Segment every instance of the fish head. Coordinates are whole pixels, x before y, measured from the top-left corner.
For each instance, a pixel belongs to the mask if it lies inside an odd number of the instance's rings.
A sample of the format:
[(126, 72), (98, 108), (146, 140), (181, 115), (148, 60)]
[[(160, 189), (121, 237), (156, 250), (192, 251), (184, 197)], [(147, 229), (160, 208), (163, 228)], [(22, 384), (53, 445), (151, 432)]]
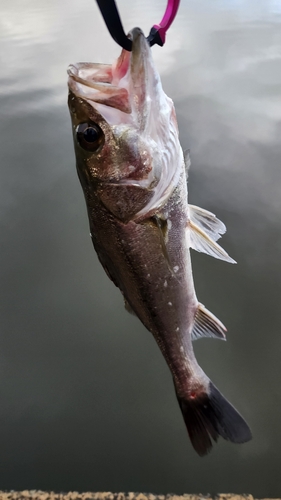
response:
[(100, 182), (138, 187), (151, 192), (149, 204), (147, 195), (144, 199), (148, 209), (158, 200), (162, 199), (169, 186), (178, 167), (178, 156), (182, 164), (182, 155), (179, 155), (178, 128), (173, 103), (163, 91), (159, 75), (152, 58), (151, 49), (142, 31), (136, 27), (128, 34), (132, 41), (132, 53), (123, 49), (117, 61), (111, 65), (88, 63), (79, 63), (68, 68), (69, 106), (72, 122), (78, 172), (82, 185), (93, 186)]

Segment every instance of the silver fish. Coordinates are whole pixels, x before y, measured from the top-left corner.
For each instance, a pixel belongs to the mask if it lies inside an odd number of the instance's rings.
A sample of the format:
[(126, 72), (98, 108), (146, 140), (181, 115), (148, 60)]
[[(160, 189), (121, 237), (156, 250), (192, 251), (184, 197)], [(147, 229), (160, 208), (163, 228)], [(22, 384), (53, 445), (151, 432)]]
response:
[(201, 457), (212, 449), (212, 440), (217, 441), (219, 436), (235, 443), (242, 443), (251, 439), (250, 429), (236, 409), (226, 400), (197, 363), (191, 341), (204, 336), (225, 339), (226, 327), (197, 300), (193, 281), (190, 252), (192, 248), (229, 262), (235, 262), (216, 242), (227, 228), (214, 214), (187, 203), (187, 175), (190, 162), (188, 151), (185, 156), (179, 143), (177, 122), (173, 102), (163, 91), (159, 75), (152, 59), (151, 50), (141, 30), (135, 27), (129, 35), (133, 43), (132, 52), (122, 51), (117, 61), (112, 65), (81, 63), (69, 66), (69, 107), (71, 116), (78, 174), (85, 196), (93, 244), (102, 265), (110, 278), (123, 294), (126, 308), (135, 314), (154, 336), (171, 371), (178, 400), (193, 447)]

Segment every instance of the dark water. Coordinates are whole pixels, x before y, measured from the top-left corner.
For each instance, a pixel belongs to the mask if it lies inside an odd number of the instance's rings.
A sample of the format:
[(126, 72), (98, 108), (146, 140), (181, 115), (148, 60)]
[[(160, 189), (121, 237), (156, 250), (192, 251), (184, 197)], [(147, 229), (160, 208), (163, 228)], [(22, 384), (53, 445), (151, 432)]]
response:
[[(222, 244), (239, 263), (235, 267), (203, 255), (193, 254), (195, 284), (199, 299), (228, 326), (228, 343), (204, 340), (196, 344), (196, 354), (205, 371), (248, 420), (254, 435), (253, 441), (240, 447), (221, 441), (207, 458), (200, 459), (191, 448), (175, 397), (170, 374), (152, 337), (137, 320), (125, 312), (120, 294), (103, 272), (92, 249), (83, 197), (76, 175), (69, 116), (66, 101), (66, 68), (70, 62), (84, 61), (111, 62), (120, 51), (110, 38), (93, 0), (69, 1), (2, 0), (0, 8), (0, 63), (1, 251), (0, 420), (0, 489), (111, 490), (166, 492), (249, 492), (257, 496), (280, 496), (281, 426), (281, 329), (280, 312), (281, 290), (281, 99), (281, 2), (277, 0), (184, 0), (164, 48), (153, 48), (165, 90), (175, 101), (183, 147), (191, 147), (192, 163), (189, 186), (191, 202), (214, 212), (226, 223), (228, 230)], [(123, 1), (118, 2), (126, 30), (138, 25), (148, 32), (152, 23), (159, 22), (166, 1)]]

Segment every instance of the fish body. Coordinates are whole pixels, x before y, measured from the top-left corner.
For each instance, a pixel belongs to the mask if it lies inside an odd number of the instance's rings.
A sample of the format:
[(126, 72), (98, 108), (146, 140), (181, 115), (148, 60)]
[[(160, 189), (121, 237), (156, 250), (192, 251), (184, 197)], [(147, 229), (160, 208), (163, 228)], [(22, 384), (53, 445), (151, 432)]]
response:
[(225, 225), (211, 213), (198, 207), (188, 205), (187, 178), (190, 161), (188, 152), (185, 156), (179, 143), (177, 122), (173, 102), (165, 94), (151, 55), (151, 50), (141, 30), (136, 28), (129, 33), (133, 43), (132, 53), (123, 50), (115, 65), (82, 63), (69, 67), (69, 108), (71, 114), (78, 175), (85, 195), (92, 239), (100, 261), (108, 275), (123, 294), (126, 308), (135, 314), (154, 336), (171, 371), (177, 396), (192, 444), (200, 456), (205, 454), (212, 448), (212, 439), (216, 441), (219, 435), (232, 442), (245, 442), (251, 438), (249, 427), (241, 416), (221, 394), (197, 363), (191, 341), (202, 336), (225, 338), (225, 326), (197, 300), (194, 286), (190, 255), (190, 247), (230, 262), (234, 262), (216, 242), (225, 231)]

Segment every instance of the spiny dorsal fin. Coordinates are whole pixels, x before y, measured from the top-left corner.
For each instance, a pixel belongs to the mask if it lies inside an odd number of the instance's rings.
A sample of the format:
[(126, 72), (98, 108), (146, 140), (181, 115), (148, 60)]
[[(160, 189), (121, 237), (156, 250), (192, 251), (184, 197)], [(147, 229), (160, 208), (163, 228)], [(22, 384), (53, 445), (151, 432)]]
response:
[(218, 338), (222, 340), (226, 340), (225, 332), (227, 331), (226, 328), (220, 320), (206, 308), (203, 304), (199, 303), (197, 311), (195, 317), (194, 325), (192, 330), (191, 337), (192, 341), (204, 337), (209, 337)]
[(225, 225), (212, 213), (198, 207), (189, 204), (189, 211), (190, 219), (188, 227), (190, 234), (190, 247), (199, 252), (205, 253), (219, 259), (232, 263), (236, 263), (218, 243), (216, 242), (226, 230)]

